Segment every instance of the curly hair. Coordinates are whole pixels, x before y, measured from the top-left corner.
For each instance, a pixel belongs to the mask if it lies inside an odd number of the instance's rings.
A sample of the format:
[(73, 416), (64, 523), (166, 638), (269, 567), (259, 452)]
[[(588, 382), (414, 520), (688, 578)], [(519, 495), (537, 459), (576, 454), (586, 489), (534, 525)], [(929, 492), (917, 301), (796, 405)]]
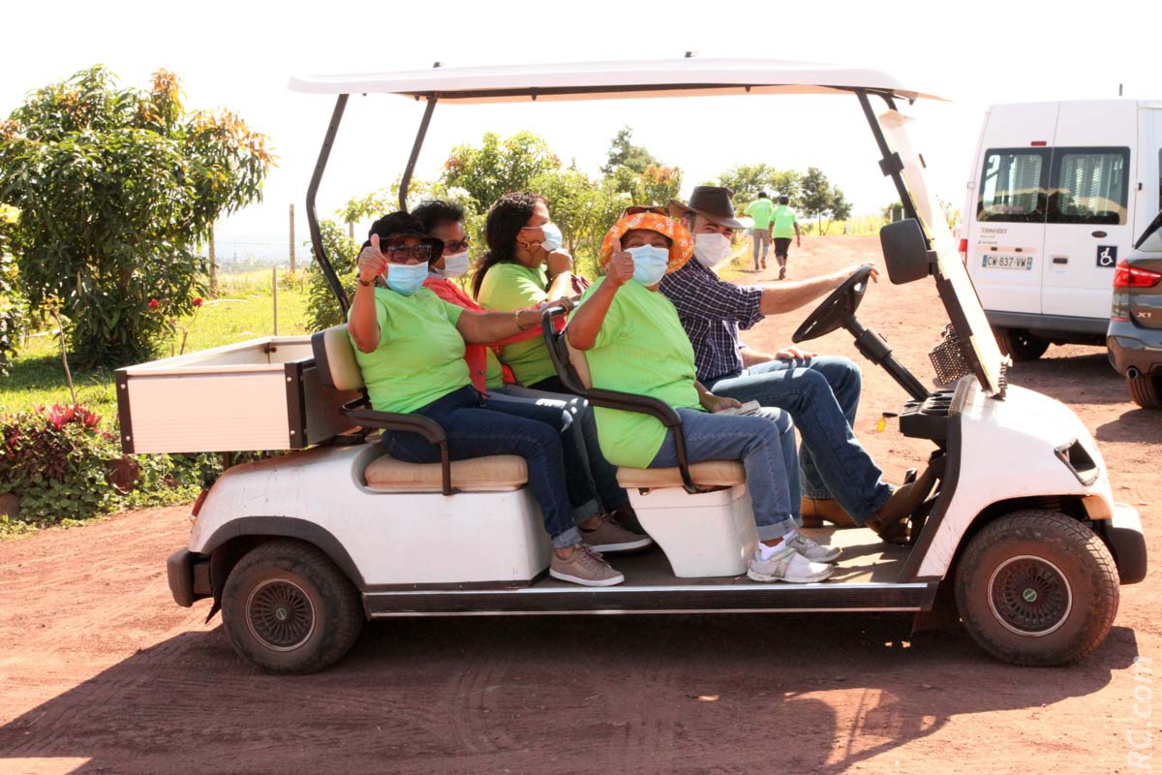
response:
[(473, 280), (473, 296), (478, 297), (485, 275), (497, 263), (510, 263), (515, 261), (516, 237), (533, 215), (538, 202), (547, 204), (547, 200), (542, 196), (523, 192), (514, 192), (501, 196), (487, 214), (485, 226), (485, 240), (489, 249), (478, 263)]

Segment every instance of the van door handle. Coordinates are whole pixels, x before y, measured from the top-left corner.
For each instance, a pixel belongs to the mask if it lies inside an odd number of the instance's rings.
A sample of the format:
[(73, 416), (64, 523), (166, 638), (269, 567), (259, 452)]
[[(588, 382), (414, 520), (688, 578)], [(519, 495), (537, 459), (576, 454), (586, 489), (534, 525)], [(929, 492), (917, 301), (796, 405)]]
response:
[(1052, 256), (1052, 262), (1056, 265), (1063, 265), (1068, 263), (1069, 259), (1067, 256)]

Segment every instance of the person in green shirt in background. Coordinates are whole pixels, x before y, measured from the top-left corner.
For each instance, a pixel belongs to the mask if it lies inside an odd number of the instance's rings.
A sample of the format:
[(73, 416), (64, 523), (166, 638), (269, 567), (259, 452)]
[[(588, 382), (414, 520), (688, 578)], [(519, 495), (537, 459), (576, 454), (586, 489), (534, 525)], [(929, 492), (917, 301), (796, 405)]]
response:
[[(682, 224), (656, 212), (642, 211), (626, 214), (607, 232), (599, 257), (606, 275), (586, 291), (580, 305), (573, 311), (567, 333), (570, 345), (586, 354), (594, 387), (651, 396), (672, 405), (681, 415), (688, 461), (742, 460), (760, 542), (746, 575), (754, 581), (818, 582), (830, 577), (841, 550), (819, 544), (799, 533), (799, 476), (793, 423), (787, 413), (775, 408), (761, 408), (755, 416), (725, 415), (715, 413), (742, 405), (737, 400), (714, 395), (696, 381), (694, 352), (672, 302), (657, 291), (664, 274), (681, 268), (694, 255), (694, 238)], [(600, 444), (612, 463), (640, 468), (673, 467), (677, 462), (674, 433), (647, 414), (598, 407), (596, 411)]]
[[(771, 224), (773, 212), (775, 207), (764, 190), (758, 193), (758, 199), (750, 203), (743, 212), (754, 220), (751, 230), (754, 263), (756, 272), (766, 268), (766, 259), (769, 251), (771, 239)], [(760, 242), (761, 244), (761, 261), (760, 258)]]
[(789, 196), (783, 195), (779, 197), (779, 205), (774, 209), (772, 217), (772, 230), (775, 254), (780, 268), (778, 279), (786, 279), (786, 269), (790, 241), (793, 236), (797, 247), (801, 247), (801, 233), (795, 212), (789, 208)]

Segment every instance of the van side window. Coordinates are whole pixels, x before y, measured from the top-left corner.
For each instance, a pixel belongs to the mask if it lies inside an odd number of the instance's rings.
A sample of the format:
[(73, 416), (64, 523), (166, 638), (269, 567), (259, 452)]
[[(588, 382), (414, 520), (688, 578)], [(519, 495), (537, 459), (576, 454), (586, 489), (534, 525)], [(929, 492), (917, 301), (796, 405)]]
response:
[(1042, 222), (1045, 216), (1044, 205), (1047, 185), (1048, 155), (1047, 151), (1024, 149), (989, 149), (986, 153), (977, 216), (978, 221), (1011, 222)]
[(1054, 152), (1051, 191), (1048, 202), (1048, 221), (1052, 223), (1117, 225), (1126, 223), (1127, 213), (1129, 148), (1057, 148)]

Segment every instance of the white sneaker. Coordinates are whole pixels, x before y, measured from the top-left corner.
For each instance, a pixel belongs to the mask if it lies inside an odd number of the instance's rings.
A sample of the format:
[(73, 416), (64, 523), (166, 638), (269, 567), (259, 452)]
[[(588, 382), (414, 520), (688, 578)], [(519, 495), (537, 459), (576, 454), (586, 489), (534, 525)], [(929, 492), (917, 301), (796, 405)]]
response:
[(814, 583), (824, 581), (834, 572), (834, 566), (827, 564), (810, 561), (791, 546), (784, 545), (783, 548), (765, 560), (757, 550), (748, 567), (747, 575), (751, 580), (761, 582), (783, 581), (793, 583)]
[(827, 545), (822, 545), (801, 534), (797, 533), (793, 538), (787, 540), (786, 543), (807, 559), (813, 562), (822, 563), (828, 563), (837, 560), (843, 552), (840, 548)]

